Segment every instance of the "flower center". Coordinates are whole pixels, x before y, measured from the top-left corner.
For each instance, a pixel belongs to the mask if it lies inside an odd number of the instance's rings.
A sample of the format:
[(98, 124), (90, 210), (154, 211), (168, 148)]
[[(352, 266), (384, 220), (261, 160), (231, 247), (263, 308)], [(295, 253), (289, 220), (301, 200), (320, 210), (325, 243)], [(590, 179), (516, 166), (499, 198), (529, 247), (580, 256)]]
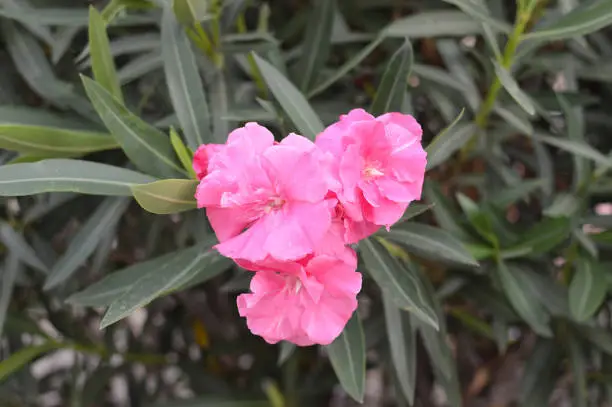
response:
[(384, 175), (384, 172), (379, 168), (381, 168), (381, 164), (376, 161), (372, 161), (374, 162), (367, 162), (363, 170), (363, 174), (366, 179), (374, 179)]
[(297, 276), (291, 275), (283, 275), (285, 282), (285, 286), (283, 290), (285, 292), (292, 295), (297, 295), (301, 290), (303, 286), (302, 282), (301, 281)]
[(267, 202), (265, 206), (264, 211), (266, 213), (270, 213), (271, 211), (280, 209), (284, 204), (285, 202), (282, 198), (278, 197), (271, 197)]

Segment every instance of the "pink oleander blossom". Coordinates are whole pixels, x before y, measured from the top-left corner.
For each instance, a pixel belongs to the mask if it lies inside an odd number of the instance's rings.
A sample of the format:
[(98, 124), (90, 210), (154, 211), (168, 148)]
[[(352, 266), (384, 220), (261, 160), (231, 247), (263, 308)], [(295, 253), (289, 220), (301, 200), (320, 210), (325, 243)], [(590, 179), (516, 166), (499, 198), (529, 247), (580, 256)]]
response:
[(335, 157), (332, 174), (338, 182), (333, 190), (341, 206), (337, 211), (346, 228), (345, 241), (352, 244), (376, 231), (379, 226), (388, 227), (400, 219), (410, 202), (420, 199), (426, 165), (426, 154), (421, 145), (422, 128), (412, 116), (396, 113), (387, 113), (376, 118), (361, 109), (354, 109), (346, 115), (341, 116), (339, 121), (326, 128), (316, 139), (316, 145), (322, 150), (330, 153)]
[(283, 261), (296, 260), (314, 252), (323, 237), (329, 232), (335, 200), (326, 198), (330, 187), (338, 188), (328, 169), (332, 164), (332, 156), (321, 152), (313, 143), (301, 136), (291, 134), (279, 143), (275, 142), (272, 133), (256, 123), (250, 123), (231, 132), (226, 144), (200, 147), (194, 156), (194, 170), (203, 176), (196, 192), (198, 207), (207, 209), (208, 218), (220, 242), (216, 248), (223, 256), (255, 262), (270, 258)]
[(240, 295), (237, 300), (240, 315), (246, 318), (248, 327), (252, 333), (260, 336), (269, 343), (273, 344), (283, 340), (302, 346), (317, 344), (328, 345), (339, 335), (357, 307), (356, 296), (361, 288), (361, 275), (356, 272), (356, 256), (354, 251), (347, 248), (340, 257), (325, 255), (311, 255), (299, 261), (281, 262), (272, 260), (256, 263), (241, 262), (241, 264), (256, 272), (250, 284), (251, 293)]

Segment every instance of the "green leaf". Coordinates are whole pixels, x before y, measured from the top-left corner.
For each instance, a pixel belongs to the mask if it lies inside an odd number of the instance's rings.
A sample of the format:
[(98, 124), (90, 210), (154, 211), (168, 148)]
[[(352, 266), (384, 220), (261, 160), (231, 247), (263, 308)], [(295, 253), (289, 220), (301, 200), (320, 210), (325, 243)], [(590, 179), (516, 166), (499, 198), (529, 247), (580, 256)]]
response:
[(279, 356), (277, 365), (280, 366), (284, 364), (294, 353), (296, 349), (296, 345), (290, 342), (284, 341), (282, 341), (279, 346), (280, 348)]
[(336, 0), (317, 0), (308, 20), (301, 56), (298, 62), (300, 90), (305, 93), (312, 87), (325, 64), (331, 48), (331, 37), (336, 11)]
[(474, 259), (460, 242), (450, 234), (442, 229), (419, 223), (411, 222), (407, 222), (393, 228), (389, 232), (383, 231), (379, 232), (378, 235), (399, 243), (415, 254), (434, 260), (459, 264), (474, 267), (478, 267), (478, 262)]
[(210, 18), (210, 14), (208, 12), (209, 2), (206, 0), (172, 0), (172, 8), (167, 8), (171, 11), (176, 14), (176, 18), (183, 24), (192, 25)]
[(457, 151), (463, 147), (478, 130), (474, 123), (457, 124), (463, 114), (463, 109), (458, 117), (446, 128), (435, 137), (426, 149), (427, 155), (427, 169), (428, 171), (443, 163)]
[(109, 40), (106, 29), (106, 23), (100, 13), (92, 6), (89, 7), (89, 45), (91, 57), (92, 72), (95, 80), (121, 103), (123, 103), (123, 97), (110, 47)]
[(22, 234), (15, 231), (11, 225), (3, 221), (0, 221), (0, 241), (10, 252), (10, 253), (18, 258), (23, 262), (33, 268), (43, 273), (47, 273), (49, 268), (40, 260), (36, 253), (28, 243)]
[(282, 108), (293, 122), (301, 135), (313, 140), (324, 128), (323, 124), (306, 99), (292, 83), (286, 78), (271, 64), (254, 53), (253, 57), (264, 80)]
[(397, 308), (396, 304), (390, 300), (387, 296), (383, 296), (383, 302), (387, 333), (392, 361), (400, 387), (403, 393), (410, 405), (414, 404), (414, 397), (416, 381), (416, 332), (411, 326), (409, 314), (406, 313)]
[(427, 296), (417, 275), (417, 271), (403, 267), (398, 260), (394, 257), (374, 238), (368, 238), (359, 242), (359, 249), (368, 272), (382, 290), (397, 306), (414, 314), (418, 318), (438, 330), (438, 320), (432, 305), (433, 299)]
[(394, 21), (383, 30), (384, 34), (389, 37), (407, 37), (412, 38), (435, 37), (462, 36), (478, 34), (482, 31), (482, 27), (480, 23), (472, 17), (460, 11), (434, 10), (418, 13)]
[(552, 337), (552, 331), (548, 325), (549, 321), (549, 316), (538, 301), (538, 299), (530, 295), (529, 287), (525, 286), (526, 280), (520, 278), (508, 268), (506, 264), (499, 260), (496, 270), (503, 291), (515, 310), (528, 325), (538, 334), (545, 337)]
[(454, 5), (470, 16), (485, 23), (490, 27), (509, 34), (512, 28), (505, 22), (496, 19), (491, 16), (486, 6), (482, 1), (468, 0), (442, 0), (445, 2)]
[(572, 38), (585, 35), (592, 33), (612, 24), (612, 3), (608, 0), (587, 1), (581, 5), (547, 26), (525, 35), (523, 38), (527, 40), (553, 41)]
[(198, 185), (198, 180), (170, 179), (166, 179), (147, 184), (131, 186), (134, 197), (141, 207), (150, 212), (156, 214), (170, 214), (194, 209), (198, 206), (195, 197), (195, 192)]
[(341, 66), (334, 73), (317, 85), (308, 93), (308, 97), (311, 98), (319, 94), (330, 87), (333, 84), (344, 77), (370, 54), (382, 41), (385, 37), (379, 34), (376, 38)]
[[(119, 287), (112, 287), (110, 298), (111, 302), (100, 324), (100, 328), (102, 329), (126, 317), (139, 308), (145, 306), (155, 299), (159, 297), (182, 287), (190, 281), (197, 278), (201, 281), (212, 278), (227, 269), (229, 261), (210, 248), (213, 243), (209, 241), (191, 248), (168, 254), (158, 258), (131, 266), (120, 273), (132, 275), (132, 283), (127, 286)], [(109, 289), (101, 282), (96, 284), (99, 288), (104, 287), (107, 297)], [(96, 290), (92, 290), (99, 298), (100, 292)], [(78, 293), (76, 298), (83, 297), (83, 293)], [(71, 297), (70, 302), (76, 302), (75, 297)]]
[(608, 355), (612, 355), (612, 334), (608, 328), (601, 328), (582, 324), (575, 326), (575, 332), (586, 340), (590, 342), (599, 349), (603, 352), (607, 353)]
[(536, 179), (532, 180), (526, 180), (511, 187), (502, 189), (492, 197), (490, 202), (495, 206), (501, 209), (505, 209), (510, 205), (520, 200), (524, 200), (530, 195), (543, 187), (544, 183), (543, 179)]
[(7, 312), (12, 298), (15, 282), (19, 275), (25, 272), (22, 266), (21, 258), (11, 252), (5, 259), (5, 261), (1, 271), (0, 282), (1, 291), (0, 292), (0, 337), (3, 334), (5, 321), (7, 318)]
[(98, 163), (79, 160), (61, 159), (51, 159), (32, 163), (25, 163), (0, 166), (0, 196), (25, 196), (48, 192), (74, 192), (83, 194), (98, 195), (131, 196), (132, 194), (130, 187), (135, 184), (142, 184), (154, 181), (150, 176), (126, 169)]
[(365, 389), (365, 341), (360, 319), (356, 311), (348, 322), (340, 336), (333, 341), (327, 348), (331, 364), (344, 390), (357, 402), (362, 403)]
[(195, 172), (193, 168), (193, 154), (184, 144), (182, 140), (173, 127), (170, 127), (170, 140), (176, 154), (184, 168), (187, 171), (191, 178), (196, 179), (197, 177)]
[(401, 223), (405, 222), (418, 216), (426, 212), (436, 205), (432, 204), (416, 204), (412, 203), (406, 210), (404, 214), (396, 224), (397, 225)]
[(540, 134), (536, 134), (534, 138), (556, 147), (569, 153), (583, 157), (593, 161), (607, 168), (612, 167), (612, 160), (599, 152), (589, 145), (583, 142), (556, 137), (548, 136)]
[(572, 406), (579, 407), (586, 407), (590, 405), (588, 402), (589, 398), (589, 393), (587, 385), (587, 375), (588, 363), (580, 341), (575, 335), (571, 334), (566, 337), (570, 364), (572, 373), (573, 391), (573, 401)]
[(552, 249), (569, 237), (571, 227), (569, 219), (564, 217), (558, 217), (556, 218), (547, 218), (536, 225), (521, 236), (521, 242), (513, 246), (505, 249), (510, 252), (520, 252), (524, 254), (533, 253), (544, 253)]
[(48, 157), (71, 157), (83, 155), (93, 152), (114, 149), (120, 147), (110, 135), (85, 131), (61, 129), (50, 127), (23, 125), (0, 124), (0, 148), (11, 150), (30, 155), (42, 155)]
[(554, 341), (542, 338), (538, 338), (531, 355), (527, 358), (524, 372), (521, 381), (519, 394), (520, 406), (527, 407), (541, 407), (547, 405), (555, 384), (557, 377), (556, 372), (559, 362), (559, 351)]
[(98, 84), (89, 78), (83, 76), (82, 78), (85, 89), (94, 107), (109, 130), (117, 140), (128, 157), (139, 169), (152, 175), (164, 178), (168, 178), (185, 173), (176, 161), (174, 152), (168, 137), (130, 112), (116, 99)]
[(72, 239), (65, 253), (58, 259), (45, 282), (44, 289), (48, 290), (53, 288), (70, 278), (95, 250), (103, 238), (111, 231), (112, 231), (122, 215), (128, 207), (130, 200), (122, 197), (118, 198), (107, 198), (97, 209)]
[(535, 115), (535, 107), (531, 99), (521, 88), (509, 72), (495, 60), (492, 60), (496, 74), (503, 86), (510, 95), (525, 112), (532, 116)]
[(0, 382), (3, 382), (9, 376), (25, 366), (34, 359), (39, 356), (58, 347), (57, 343), (49, 341), (40, 345), (36, 345), (25, 347), (12, 354), (7, 358), (0, 362)]
[(211, 131), (210, 114), (202, 80), (199, 73), (191, 43), (185, 32), (184, 28), (177, 22), (171, 9), (167, 5), (164, 9), (161, 26), (161, 32), (162, 54), (167, 85), (171, 101), (180, 123), (189, 147), (194, 150), (200, 145), (211, 141)]
[(370, 109), (370, 113), (375, 116), (394, 111), (401, 111), (403, 100), (407, 85), (407, 80), (411, 70), (414, 56), (412, 46), (407, 37), (404, 43), (391, 57), (387, 65), (373, 101)]
[(607, 294), (607, 285), (605, 271), (602, 266), (590, 259), (586, 258), (581, 258), (577, 263), (577, 267), (569, 287), (569, 304), (572, 315), (577, 321), (585, 321), (594, 315), (602, 304)]

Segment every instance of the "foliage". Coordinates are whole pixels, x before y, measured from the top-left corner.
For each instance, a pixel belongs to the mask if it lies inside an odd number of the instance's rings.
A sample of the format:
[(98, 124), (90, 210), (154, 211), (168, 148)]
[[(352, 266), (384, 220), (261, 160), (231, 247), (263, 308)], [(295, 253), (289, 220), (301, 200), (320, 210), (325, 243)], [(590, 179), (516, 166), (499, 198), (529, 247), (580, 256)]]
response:
[[(611, 245), (610, 198), (612, 191), (611, 121), (606, 102), (612, 93), (610, 69), (612, 0), (539, 0), (317, 0), (296, 2), (245, 0), (114, 0), (98, 2), (88, 10), (83, 3), (57, 0), (0, 0), (0, 24), (2, 41), (0, 75), (0, 246), (2, 257), (0, 272), (0, 405), (50, 405), (98, 406), (120, 405), (125, 398), (133, 406), (323, 406), (338, 398), (392, 405), (548, 405), (553, 393), (572, 394), (574, 407), (612, 403), (612, 334), (610, 330)], [(197, 145), (224, 141), (231, 128), (256, 120), (281, 136), (294, 131), (312, 139), (338, 116), (357, 106), (378, 114), (393, 110), (413, 114), (423, 126), (429, 159), (423, 202), (411, 205), (399, 224), (360, 243), (360, 271), (365, 275), (359, 308), (340, 337), (328, 347), (295, 348), (289, 344), (269, 345), (251, 335), (236, 310), (235, 296), (247, 288), (250, 275), (213, 251), (214, 235), (194, 202), (195, 175), (189, 164)]]

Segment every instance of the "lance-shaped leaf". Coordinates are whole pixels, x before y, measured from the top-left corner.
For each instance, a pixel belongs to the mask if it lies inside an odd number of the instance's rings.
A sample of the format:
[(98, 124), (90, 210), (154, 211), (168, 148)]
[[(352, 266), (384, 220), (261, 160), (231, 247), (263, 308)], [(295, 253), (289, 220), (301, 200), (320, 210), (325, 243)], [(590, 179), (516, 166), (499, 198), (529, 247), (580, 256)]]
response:
[(374, 237), (360, 241), (359, 248), (367, 269), (369, 273), (385, 294), (389, 296), (397, 306), (412, 313), (418, 318), (437, 329), (438, 325), (438, 320), (432, 305), (432, 299), (427, 294), (414, 270), (409, 270), (403, 267), (398, 260), (391, 255)]
[(569, 305), (571, 313), (577, 321), (584, 321), (593, 316), (602, 304), (606, 296), (608, 289), (604, 267), (588, 258), (582, 258), (577, 262), (577, 266), (569, 288)]
[(306, 30), (305, 38), (300, 59), (298, 63), (300, 88), (302, 92), (307, 92), (315, 82), (328, 57), (331, 46), (332, 31), (336, 9), (336, 0), (319, 0), (315, 2), (315, 6), (310, 15)]
[(185, 173), (178, 162), (168, 136), (165, 135), (133, 114), (115, 98), (102, 87), (88, 77), (82, 77), (85, 89), (94, 107), (110, 132), (111, 132), (129, 158), (139, 169), (152, 175), (164, 178), (171, 177)]
[(112, 230), (127, 207), (130, 201), (129, 199), (121, 197), (122, 198), (107, 198), (97, 209), (82, 227), (78, 233), (73, 237), (67, 250), (55, 264), (45, 282), (44, 289), (48, 290), (57, 286), (72, 276), (91, 254), (95, 251), (102, 239)]
[(188, 146), (194, 150), (200, 145), (211, 141), (211, 129), (209, 108), (193, 50), (184, 28), (176, 19), (170, 7), (166, 6), (163, 12), (161, 29), (162, 54), (167, 84), (171, 100), (186, 138)]
[(355, 400), (360, 403), (363, 402), (365, 387), (365, 343), (363, 331), (359, 317), (355, 312), (338, 338), (327, 347), (330, 360), (333, 368), (344, 390)]
[(110, 93), (119, 101), (123, 104), (123, 98), (112, 54), (110, 48), (109, 40), (106, 29), (106, 23), (100, 13), (92, 6), (90, 6), (89, 13), (89, 45), (93, 75), (96, 81)]
[(396, 111), (401, 111), (407, 84), (408, 76), (412, 68), (413, 60), (413, 50), (410, 42), (407, 37), (404, 43), (392, 56), (386, 68), (369, 112), (376, 116), (389, 112)]
[(172, 179), (166, 179), (147, 184), (133, 186), (132, 190), (134, 197), (141, 207), (152, 213), (159, 214), (170, 214), (190, 210), (197, 207), (197, 203), (195, 197), (195, 193), (198, 183), (196, 180)]
[(114, 149), (120, 147), (115, 139), (108, 134), (77, 130), (71, 130), (52, 127), (12, 124), (0, 124), (0, 148), (11, 150), (30, 155), (38, 155), (48, 157), (73, 157), (87, 154), (93, 152)]
[(281, 73), (271, 64), (256, 54), (252, 54), (260, 72), (264, 80), (282, 108), (293, 122), (300, 133), (302, 135), (312, 140), (324, 129), (323, 124), (302, 93)]
[(127, 169), (88, 161), (64, 159), (50, 159), (32, 163), (23, 163), (0, 166), (0, 196), (25, 196), (48, 192), (74, 192), (84, 194), (97, 195), (132, 196), (130, 187), (135, 184), (143, 184), (155, 181), (152, 177)]

